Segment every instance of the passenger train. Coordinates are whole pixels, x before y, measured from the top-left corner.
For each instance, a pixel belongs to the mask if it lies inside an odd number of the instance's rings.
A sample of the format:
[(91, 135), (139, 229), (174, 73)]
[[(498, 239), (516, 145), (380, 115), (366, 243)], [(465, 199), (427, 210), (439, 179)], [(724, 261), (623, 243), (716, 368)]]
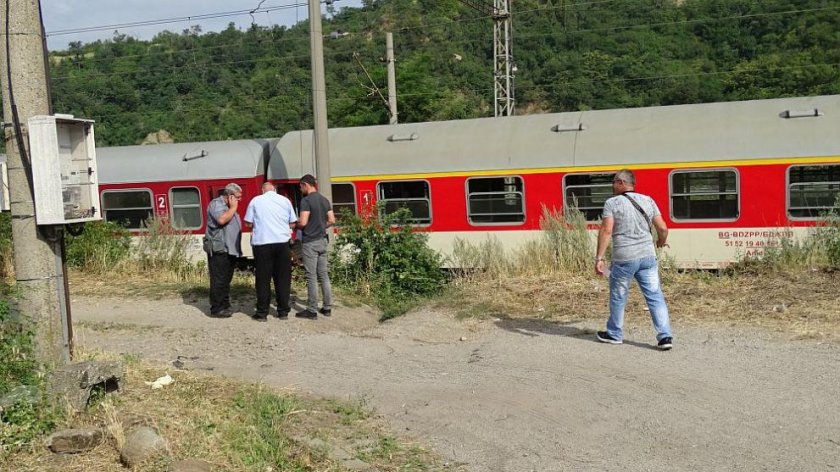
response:
[[(653, 196), (671, 230), (667, 252), (681, 267), (717, 268), (780, 243), (781, 238), (801, 236), (832, 208), (840, 192), (840, 95), (563, 113), (333, 129), (329, 130), (334, 205), (337, 211), (358, 212), (379, 203), (386, 213), (405, 206), (411, 211), (413, 225), (429, 233), (431, 247), (447, 255), (456, 238), (478, 243), (492, 236), (511, 249), (539, 235), (542, 208), (561, 210), (576, 205), (596, 230), (604, 201), (612, 195), (611, 179), (615, 171), (626, 167), (636, 171), (638, 191)], [(297, 179), (314, 171), (313, 131), (289, 132), (280, 138), (101, 148), (97, 149), (103, 217), (142, 232), (142, 221), (155, 214), (168, 218), (176, 228), (194, 233), (197, 241), (205, 228), (205, 209), (210, 200), (230, 181), (243, 187), (242, 214), (265, 180), (271, 181), (297, 204)]]

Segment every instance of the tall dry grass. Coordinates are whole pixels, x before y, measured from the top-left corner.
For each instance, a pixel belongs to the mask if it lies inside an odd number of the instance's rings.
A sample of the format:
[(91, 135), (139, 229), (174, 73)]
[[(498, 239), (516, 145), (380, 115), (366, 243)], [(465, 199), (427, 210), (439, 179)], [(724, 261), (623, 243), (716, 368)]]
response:
[(106, 278), (111, 281), (148, 280), (157, 283), (179, 283), (207, 285), (206, 264), (203, 260), (194, 260), (191, 253), (197, 252), (191, 246), (197, 243), (189, 233), (173, 228), (167, 220), (155, 217), (146, 221), (143, 235), (132, 238), (128, 231), (116, 224), (108, 222), (88, 223), (81, 235), (68, 237), (67, 248), (67, 260), (70, 267), (79, 271), (86, 276), (98, 279)]
[(123, 268), (124, 272), (129, 272), (133, 270), (141, 274), (153, 274), (164, 277), (167, 281), (190, 282), (200, 283), (205, 281), (207, 277), (205, 264), (201, 261), (193, 261), (190, 255), (190, 248), (194, 241), (190, 234), (172, 227), (169, 221), (158, 218), (154, 218), (147, 221), (146, 228), (147, 232), (143, 237), (139, 238), (132, 248), (130, 260), (125, 262), (131, 266)]
[(579, 211), (573, 208), (564, 213), (543, 207), (540, 222), (541, 234), (538, 239), (526, 242), (521, 248), (514, 250), (506, 250), (498, 239), (492, 236), (477, 245), (456, 238), (451, 258), (454, 266), (468, 269), (463, 272), (462, 277), (495, 278), (505, 276), (535, 276), (565, 274), (576, 274), (590, 269), (592, 256), (594, 252), (594, 240), (592, 234), (588, 231), (585, 216)]
[(476, 245), (456, 239), (450, 261), (453, 266), (463, 268), (453, 276), (449, 300), (457, 300), (456, 309), (464, 315), (515, 317), (561, 318), (589, 311), (588, 306), (597, 301), (601, 290), (591, 273), (591, 260), (594, 253), (594, 237), (587, 228), (584, 214), (574, 209), (562, 213), (544, 208), (540, 223), (542, 231), (539, 238), (527, 242), (515, 250), (506, 249), (494, 236)]

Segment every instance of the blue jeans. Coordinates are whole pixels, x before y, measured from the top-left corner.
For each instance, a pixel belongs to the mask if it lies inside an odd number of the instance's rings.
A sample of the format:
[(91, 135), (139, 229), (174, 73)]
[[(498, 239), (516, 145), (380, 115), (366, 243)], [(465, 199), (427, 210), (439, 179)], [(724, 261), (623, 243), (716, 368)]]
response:
[(623, 340), (623, 332), (624, 312), (631, 281), (635, 277), (640, 287), (650, 312), (653, 324), (657, 334), (657, 340), (672, 336), (668, 310), (661, 287), (658, 270), (658, 265), (655, 255), (630, 261), (613, 262), (611, 266), (610, 281), (610, 315), (607, 325), (607, 331), (609, 335), (618, 340)]

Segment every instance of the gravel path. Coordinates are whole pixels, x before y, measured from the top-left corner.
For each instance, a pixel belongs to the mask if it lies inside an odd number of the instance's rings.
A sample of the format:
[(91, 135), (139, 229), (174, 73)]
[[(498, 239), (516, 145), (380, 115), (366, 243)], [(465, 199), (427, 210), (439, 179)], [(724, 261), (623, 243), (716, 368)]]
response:
[(332, 318), (276, 320), (258, 324), (241, 313), (224, 320), (206, 318), (202, 301), (177, 298), (127, 300), (83, 297), (72, 301), (77, 344), (86, 348), (139, 354), (150, 360), (171, 362), (180, 356), (186, 367), (286, 387), (321, 396), (364, 399), (388, 420), (396, 433), (432, 447), (451, 462), (475, 471), (648, 470), (840, 470), (840, 345), (812, 340), (792, 341), (770, 333), (719, 327), (683, 327), (674, 319), (676, 348), (665, 353), (652, 349), (653, 335), (648, 322), (641, 318), (629, 318), (628, 342), (619, 347), (594, 342), (594, 324), (564, 324), (506, 320), (460, 321), (443, 312), (419, 312), (382, 324), (364, 308), (338, 307)]

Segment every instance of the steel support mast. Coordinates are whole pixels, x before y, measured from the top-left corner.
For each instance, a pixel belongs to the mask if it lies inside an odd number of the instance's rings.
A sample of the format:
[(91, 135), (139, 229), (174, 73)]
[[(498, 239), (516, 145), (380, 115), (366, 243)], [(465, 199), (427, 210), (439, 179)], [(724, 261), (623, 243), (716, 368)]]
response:
[(480, 12), (492, 17), (494, 24), (493, 48), (494, 52), (494, 109), (496, 117), (505, 116), (512, 116), (514, 112), (514, 69), (511, 46), (512, 40), (512, 29), (510, 0), (493, 0), (493, 4), (482, 0), (459, 0), (463, 3)]

